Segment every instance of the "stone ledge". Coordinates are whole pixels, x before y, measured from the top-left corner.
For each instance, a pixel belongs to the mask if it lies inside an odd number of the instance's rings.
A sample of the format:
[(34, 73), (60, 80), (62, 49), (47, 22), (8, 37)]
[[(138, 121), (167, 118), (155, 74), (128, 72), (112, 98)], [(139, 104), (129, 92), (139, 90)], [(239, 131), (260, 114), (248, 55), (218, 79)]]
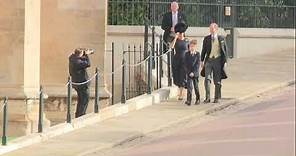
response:
[[(144, 34), (144, 26), (120, 26), (108, 25), (107, 28), (107, 34), (113, 36), (111, 35), (124, 36), (143, 36)], [(186, 32), (186, 36), (191, 37), (202, 37), (202, 38), (207, 35), (208, 35), (209, 29), (208, 27), (189, 27)], [(162, 35), (163, 33), (163, 31), (160, 26), (155, 26), (155, 32)], [(221, 29), (219, 29), (219, 33), (223, 35), (226, 35), (226, 33), (223, 28)], [(150, 36), (151, 34), (151, 30), (150, 28), (148, 32)]]
[(235, 30), (237, 33), (237, 37), (242, 38), (276, 38), (291, 39), (295, 39), (295, 30), (293, 29), (282, 29), (276, 28), (278, 29), (268, 28), (235, 28)]
[[(66, 98), (67, 96), (67, 88), (65, 87), (47, 87), (49, 88), (44, 88), (45, 93), (50, 97), (48, 98)], [(104, 87), (100, 86), (99, 89), (99, 95), (100, 99), (107, 99), (111, 97), (111, 93)], [(95, 98), (95, 89), (92, 87), (90, 87), (90, 98)], [(77, 94), (75, 90), (73, 88), (72, 91), (72, 96), (73, 98), (77, 98)]]

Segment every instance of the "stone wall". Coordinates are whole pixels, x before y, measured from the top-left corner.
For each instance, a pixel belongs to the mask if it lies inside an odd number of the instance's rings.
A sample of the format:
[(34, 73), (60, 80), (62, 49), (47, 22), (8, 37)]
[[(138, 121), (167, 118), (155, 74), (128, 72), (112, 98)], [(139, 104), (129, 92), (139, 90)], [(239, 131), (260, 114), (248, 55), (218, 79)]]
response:
[[(107, 1), (105, 0), (82, 0), (43, 0), (42, 3), (41, 36), (41, 82), (45, 87), (48, 94), (54, 94), (57, 90), (63, 92), (59, 88), (64, 86), (67, 80), (68, 74), (68, 56), (74, 51), (72, 50), (78, 47), (87, 47), (96, 49), (96, 53), (90, 56), (91, 60), (91, 67), (89, 70), (90, 75), (94, 74), (96, 66), (103, 70), (104, 68), (104, 59), (105, 39), (106, 33), (105, 29), (106, 21), (106, 8)], [(101, 79), (100, 87), (104, 87), (104, 80)]]
[(22, 86), (24, 80), (23, 77), (24, 74), (23, 69), (24, 59), (23, 61), (24, 43), (24, 23), (25, 5), (24, 0), (1, 0), (0, 3), (0, 50), (0, 56), (1, 54), (0, 63), (0, 96), (4, 95), (6, 91), (16, 91), (16, 89)]
[(234, 58), (249, 57), (256, 56), (265, 54), (269, 53), (280, 52), (289, 50), (291, 51), (295, 51), (295, 29), (269, 29), (249, 28), (235, 28), (234, 31)]

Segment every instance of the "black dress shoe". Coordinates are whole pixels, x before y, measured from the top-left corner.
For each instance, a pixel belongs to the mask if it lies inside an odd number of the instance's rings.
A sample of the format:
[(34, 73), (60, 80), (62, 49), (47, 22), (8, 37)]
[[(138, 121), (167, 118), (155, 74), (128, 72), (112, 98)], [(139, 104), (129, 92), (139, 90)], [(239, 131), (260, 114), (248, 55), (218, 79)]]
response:
[(214, 103), (219, 103), (219, 99), (214, 99)]
[(204, 103), (210, 103), (210, 99), (206, 99), (205, 98)]
[(185, 104), (189, 106), (191, 105), (191, 102), (190, 101), (186, 101)]
[(198, 99), (197, 101), (196, 99), (195, 105), (201, 104), (200, 103), (200, 99)]

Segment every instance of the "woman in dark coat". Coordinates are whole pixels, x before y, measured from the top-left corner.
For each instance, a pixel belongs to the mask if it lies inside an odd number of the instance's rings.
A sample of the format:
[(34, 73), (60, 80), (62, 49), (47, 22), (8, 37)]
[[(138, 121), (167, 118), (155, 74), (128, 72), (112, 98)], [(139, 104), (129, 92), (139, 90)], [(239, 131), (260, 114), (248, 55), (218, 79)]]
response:
[(186, 87), (186, 74), (184, 65), (185, 55), (185, 54), (188, 50), (188, 46), (189, 44), (188, 40), (185, 39), (185, 34), (184, 34), (187, 28), (187, 27), (185, 24), (181, 23), (178, 24), (177, 24), (175, 28), (176, 34), (175, 38), (172, 44), (172, 48), (176, 49), (175, 50), (175, 53), (173, 57), (172, 63), (172, 67), (173, 79), (175, 85), (179, 87), (179, 91), (178, 98), (179, 100), (183, 100), (184, 94), (183, 96), (183, 92)]

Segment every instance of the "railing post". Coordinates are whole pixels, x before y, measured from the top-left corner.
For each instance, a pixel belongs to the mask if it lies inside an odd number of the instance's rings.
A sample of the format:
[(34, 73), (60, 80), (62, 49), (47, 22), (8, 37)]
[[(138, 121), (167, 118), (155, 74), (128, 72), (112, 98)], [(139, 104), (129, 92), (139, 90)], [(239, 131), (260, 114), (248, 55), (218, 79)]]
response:
[[(155, 56), (155, 28), (153, 25), (152, 30), (152, 48), (151, 46), (152, 52), (152, 56)], [(156, 59), (152, 58), (152, 69), (155, 69), (155, 60)]]
[(126, 65), (124, 57), (124, 56), (123, 54), (122, 66), (123, 64), (122, 71), (122, 90), (121, 103), (124, 104), (126, 103), (126, 85), (125, 87), (126, 83), (125, 79), (126, 75), (125, 77), (126, 72), (125, 74), (126, 70), (125, 72), (126, 68)]
[(111, 104), (114, 105), (114, 97), (115, 91), (114, 88), (115, 90), (114, 86), (115, 88), (114, 84), (115, 82), (114, 79), (115, 81), (114, 75), (115, 77), (114, 70), (114, 42), (112, 42), (112, 95), (111, 100), (112, 100)]
[(2, 130), (3, 128), (2, 139), (2, 144), (3, 146), (7, 145), (7, 134), (6, 136), (7, 128), (7, 120), (8, 122), (7, 116), (7, 112), (8, 106), (7, 108), (8, 103), (8, 99), (9, 98), (5, 97), (3, 105), (3, 111), (2, 109), (3, 113), (3, 125)]
[(152, 58), (153, 60), (152, 56), (152, 52), (151, 50), (149, 54), (148, 65), (148, 72), (146, 73), (148, 73), (147, 77), (148, 79), (147, 94), (151, 94), (152, 92)]
[(67, 92), (67, 123), (71, 123), (71, 112), (72, 96), (72, 81), (71, 77), (68, 77), (68, 81)]
[(43, 88), (44, 87), (40, 86), (39, 101), (39, 113), (38, 128), (38, 133), (42, 133), (43, 131), (43, 117), (44, 103)]
[(156, 45), (155, 56), (158, 56), (155, 58), (156, 72), (156, 88), (159, 89), (159, 57), (158, 59), (159, 52), (158, 54), (159, 50), (159, 44), (157, 43)]
[[(134, 97), (140, 94), (137, 92), (140, 92), (136, 89), (137, 87), (137, 81), (136, 76), (138, 71), (138, 67), (134, 67), (133, 70), (133, 83), (134, 81), (133, 86), (133, 94), (132, 96)], [(133, 53), (133, 57), (134, 59), (133, 61), (135, 65), (137, 61), (137, 60), (136, 45), (134, 45)]]
[[(140, 51), (139, 60), (140, 60), (139, 63), (142, 59), (142, 47), (140, 44)], [(139, 74), (140, 78), (138, 79), (141, 79), (142, 71), (142, 66), (140, 63)], [(142, 87), (139, 83), (138, 87), (139, 93), (142, 93)], [(143, 78), (144, 80), (144, 77)]]
[(145, 21), (145, 25), (144, 36), (144, 60), (147, 56), (148, 58), (148, 28), (149, 30), (147, 21)]
[(155, 11), (154, 5), (155, 7), (155, 4), (154, 0), (149, 0), (150, 3), (149, 4), (150, 9), (148, 10), (150, 11), (149, 16), (150, 16), (149, 21), (150, 25), (153, 25), (154, 27), (154, 22), (155, 14), (154, 10)]
[(160, 39), (159, 44), (160, 42), (159, 47), (160, 45), (159, 50), (159, 55), (161, 55), (159, 59), (159, 73), (160, 71), (159, 75), (160, 79), (159, 83), (159, 87), (162, 88), (162, 84), (163, 70), (163, 63), (162, 59), (163, 49), (163, 44), (162, 35), (160, 35)]
[[(127, 83), (128, 83), (127, 86), (128, 89), (126, 90), (127, 94), (126, 95), (129, 100), (132, 96), (131, 95), (132, 91), (131, 84), (131, 67), (129, 66), (125, 68), (128, 69), (128, 73), (127, 76), (128, 74)], [(130, 45), (128, 45), (128, 49), (127, 54), (128, 54), (128, 58), (127, 60), (128, 64), (131, 64), (131, 54)]]
[(96, 69), (95, 84), (95, 102), (94, 109), (94, 113), (98, 113), (99, 111), (99, 71), (97, 67)]
[(167, 70), (168, 76), (167, 74), (168, 78), (168, 86), (172, 86), (172, 82), (171, 69), (171, 57), (173, 50), (172, 52), (168, 52), (167, 55)]

